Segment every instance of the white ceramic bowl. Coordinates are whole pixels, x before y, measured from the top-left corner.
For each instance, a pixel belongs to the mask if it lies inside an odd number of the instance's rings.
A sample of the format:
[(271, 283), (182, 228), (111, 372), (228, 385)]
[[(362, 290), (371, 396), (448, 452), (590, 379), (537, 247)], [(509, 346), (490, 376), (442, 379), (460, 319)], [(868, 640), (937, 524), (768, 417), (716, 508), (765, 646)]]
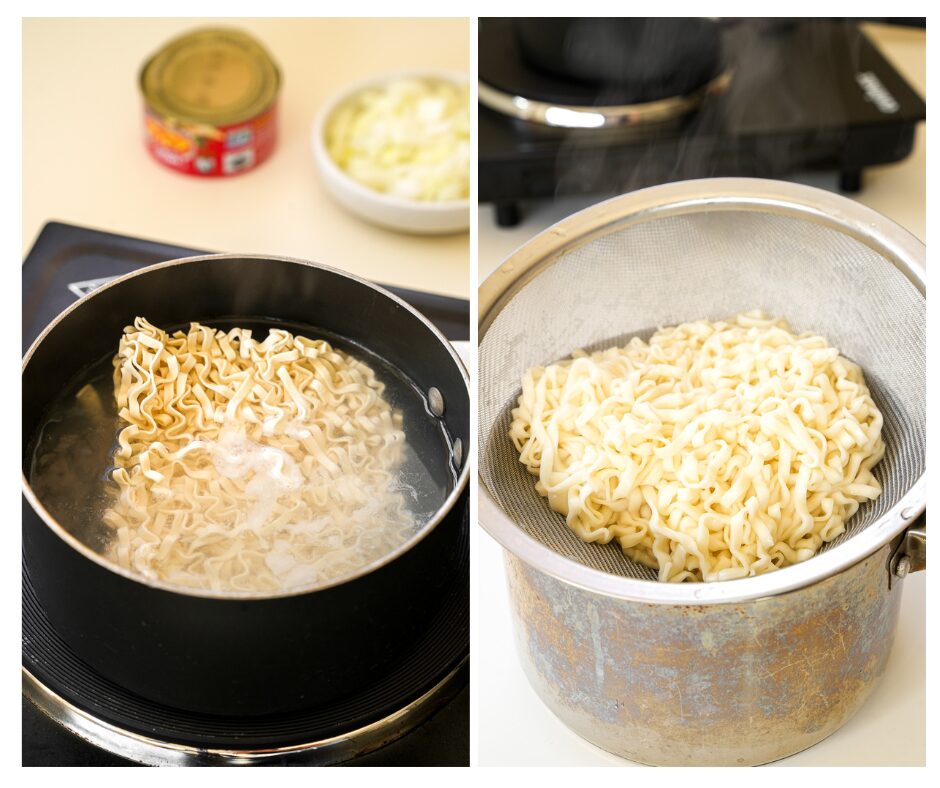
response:
[(456, 72), (437, 70), (411, 70), (380, 75), (356, 83), (327, 101), (316, 116), (312, 131), (312, 147), (316, 165), (323, 183), (332, 196), (344, 207), (363, 218), (378, 225), (400, 231), (422, 234), (446, 234), (466, 231), (469, 227), (469, 199), (436, 202), (408, 200), (376, 191), (356, 181), (340, 168), (328, 153), (325, 142), (325, 133), (329, 119), (337, 107), (364, 89), (383, 85), (397, 79), (412, 77), (422, 77), (448, 81), (458, 84), (466, 84), (467, 76)]

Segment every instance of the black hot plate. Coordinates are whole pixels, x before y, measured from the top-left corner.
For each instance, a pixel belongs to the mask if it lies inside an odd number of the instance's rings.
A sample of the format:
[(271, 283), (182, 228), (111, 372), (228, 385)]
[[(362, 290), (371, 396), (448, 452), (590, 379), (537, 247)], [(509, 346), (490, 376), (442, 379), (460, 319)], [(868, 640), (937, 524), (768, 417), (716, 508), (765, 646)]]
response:
[[(352, 765), (391, 764), (465, 765), (469, 763), (468, 655), (469, 651), (469, 506), (464, 495), (461, 540), (454, 548), (462, 556), (460, 567), (427, 630), (408, 655), (386, 675), (364, 677), (360, 692), (319, 708), (264, 718), (239, 719), (195, 714), (147, 701), (104, 679), (72, 653), (50, 625), (34, 595), (27, 565), (23, 566), (23, 647), (24, 693), (23, 718), (23, 765), (128, 765), (129, 759), (152, 764), (255, 763), (266, 765), (296, 765), (346, 762)], [(42, 230), (23, 266), (23, 350), (62, 309), (101, 281), (156, 262), (203, 253), (199, 251), (52, 222)], [(400, 288), (388, 288), (418, 308), (451, 340), (467, 339), (469, 329), (469, 302)]]

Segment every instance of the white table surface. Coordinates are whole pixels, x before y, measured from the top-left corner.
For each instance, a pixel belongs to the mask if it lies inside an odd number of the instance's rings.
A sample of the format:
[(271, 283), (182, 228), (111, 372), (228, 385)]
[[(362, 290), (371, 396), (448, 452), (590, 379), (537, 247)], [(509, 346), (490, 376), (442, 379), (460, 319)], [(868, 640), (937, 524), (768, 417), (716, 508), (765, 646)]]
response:
[[(637, 765), (608, 753), (573, 734), (543, 705), (528, 683), (516, 656), (501, 548), (483, 532), (479, 533), (475, 557), (477, 626), (475, 636), (477, 704), (477, 743), (480, 765), (629, 766)], [(775, 764), (781, 766), (853, 765), (857, 766), (924, 765), (926, 761), (925, 638), (926, 572), (906, 578), (896, 641), (883, 679), (863, 707), (841, 730), (812, 748)], [(925, 128), (919, 127), (914, 153), (902, 163), (866, 170), (864, 188), (856, 199), (898, 222), (922, 240), (926, 237), (925, 182)], [(598, 196), (526, 204), (522, 224), (509, 230), (495, 226), (490, 205), (479, 206), (479, 273), (481, 281), (517, 247), (553, 223), (599, 200)], [(866, 30), (912, 85), (925, 97), (925, 34), (920, 31), (869, 25)], [(814, 176), (796, 180), (825, 188), (835, 188), (835, 178)]]

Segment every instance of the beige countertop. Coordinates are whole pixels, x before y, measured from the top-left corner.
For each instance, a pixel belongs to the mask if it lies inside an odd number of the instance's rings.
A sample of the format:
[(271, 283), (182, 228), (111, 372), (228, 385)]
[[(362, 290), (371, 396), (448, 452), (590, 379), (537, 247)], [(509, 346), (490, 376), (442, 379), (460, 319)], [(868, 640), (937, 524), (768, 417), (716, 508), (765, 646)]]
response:
[[(529, 685), (515, 652), (501, 548), (483, 532), (478, 535), (474, 569), (477, 577), (487, 579), (477, 585), (476, 616), (480, 623), (474, 643), (478, 700), (477, 743), (480, 765), (611, 766), (636, 765), (608, 753), (573, 734), (544, 706)], [(822, 743), (775, 764), (782, 766), (913, 766), (926, 764), (926, 571), (906, 578), (896, 639), (885, 675), (865, 704), (846, 725)], [(855, 198), (898, 222), (922, 240), (926, 240), (926, 137), (924, 124), (920, 124), (913, 153), (901, 163), (867, 169), (863, 191)], [(479, 207), (479, 274), (482, 281), (513, 250), (555, 222), (598, 201), (598, 197), (580, 197), (526, 204), (523, 223), (511, 229), (497, 228), (490, 205)], [(922, 97), (926, 97), (926, 38), (923, 31), (868, 24), (865, 29)], [(798, 179), (825, 188), (834, 188), (835, 177)]]
[[(318, 180), (309, 143), (312, 120), (323, 102), (349, 84), (374, 74), (411, 68), (468, 70), (470, 29), (466, 19), (277, 19), (209, 20), (195, 19), (26, 19), (23, 24), (23, 186), (22, 245), (24, 257), (44, 223), (52, 219), (213, 251), (277, 254), (298, 257), (338, 267), (376, 281), (462, 297), (469, 296), (469, 234), (441, 237), (408, 236), (371, 226), (335, 204)], [(284, 79), (280, 105), (280, 139), (272, 158), (253, 171), (228, 179), (204, 179), (178, 174), (154, 162), (144, 148), (142, 106), (137, 80), (141, 64), (169, 38), (205, 24), (237, 25), (260, 40), (280, 66)]]

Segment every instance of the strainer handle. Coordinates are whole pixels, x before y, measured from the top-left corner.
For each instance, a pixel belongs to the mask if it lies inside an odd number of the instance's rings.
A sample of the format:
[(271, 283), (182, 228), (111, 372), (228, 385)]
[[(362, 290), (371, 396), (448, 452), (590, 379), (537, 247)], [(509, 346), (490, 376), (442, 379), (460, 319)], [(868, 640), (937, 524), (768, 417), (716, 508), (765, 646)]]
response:
[(889, 568), (892, 577), (902, 578), (911, 573), (926, 569), (926, 511), (910, 524), (903, 534), (899, 545), (890, 559)]

